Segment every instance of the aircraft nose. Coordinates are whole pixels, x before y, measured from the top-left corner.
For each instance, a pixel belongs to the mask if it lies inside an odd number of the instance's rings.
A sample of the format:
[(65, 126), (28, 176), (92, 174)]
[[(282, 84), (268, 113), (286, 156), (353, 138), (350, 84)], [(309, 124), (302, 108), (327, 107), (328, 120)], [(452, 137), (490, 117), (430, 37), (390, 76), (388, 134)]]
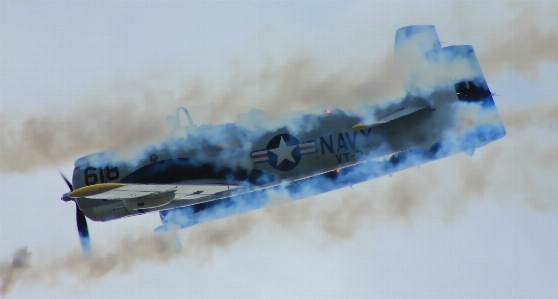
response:
[(67, 195), (69, 195), (69, 191), (68, 193), (64, 193), (61, 198), (61, 200), (66, 202), (74, 200)]

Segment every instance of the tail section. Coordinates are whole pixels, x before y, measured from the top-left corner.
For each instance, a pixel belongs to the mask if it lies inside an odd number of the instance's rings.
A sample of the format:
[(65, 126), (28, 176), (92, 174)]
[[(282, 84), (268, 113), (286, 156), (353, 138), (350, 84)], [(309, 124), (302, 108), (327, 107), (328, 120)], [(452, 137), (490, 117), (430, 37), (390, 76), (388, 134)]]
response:
[(403, 86), (408, 94), (423, 98), (436, 111), (433, 115), (433, 126), (443, 129), (445, 133), (442, 143), (450, 143), (455, 148), (448, 152), (462, 151), (470, 152), (479, 147), (501, 138), (507, 133), (501, 121), (490, 91), (472, 46), (468, 45), (461, 45), (441, 47), (435, 27), (431, 25), (415, 25), (401, 28), (397, 31), (395, 39), (394, 60), (395, 67), (403, 81)]

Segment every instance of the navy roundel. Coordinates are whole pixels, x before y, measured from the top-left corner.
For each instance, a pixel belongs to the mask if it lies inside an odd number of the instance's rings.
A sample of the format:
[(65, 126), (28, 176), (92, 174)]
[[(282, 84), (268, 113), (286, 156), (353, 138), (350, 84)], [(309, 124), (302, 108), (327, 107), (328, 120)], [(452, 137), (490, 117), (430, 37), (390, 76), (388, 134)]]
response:
[(281, 134), (272, 138), (267, 145), (268, 163), (274, 168), (281, 171), (288, 171), (294, 169), (299, 163), (301, 159), (301, 155), (300, 151), (299, 142), (294, 136), (287, 134)]

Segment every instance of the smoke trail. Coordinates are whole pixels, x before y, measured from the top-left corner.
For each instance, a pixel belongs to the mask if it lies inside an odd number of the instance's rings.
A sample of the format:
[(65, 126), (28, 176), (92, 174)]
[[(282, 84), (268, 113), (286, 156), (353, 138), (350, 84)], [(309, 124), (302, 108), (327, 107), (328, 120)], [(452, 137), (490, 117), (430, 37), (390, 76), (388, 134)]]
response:
[[(151, 74), (99, 84), (84, 92), (87, 96), (70, 100), (76, 105), (68, 107), (53, 107), (40, 114), (26, 115), (11, 111), (0, 114), (0, 161), (2, 173), (23, 172), (69, 161), (85, 154), (114, 147), (125, 147), (132, 148), (159, 140), (168, 133), (165, 116), (173, 113), (172, 108), (180, 106), (203, 107), (202, 111), (191, 109), (197, 122), (204, 121), (215, 123), (231, 120), (230, 116), (255, 108), (270, 111), (282, 116), (293, 110), (304, 110), (317, 106), (347, 108), (381, 101), (399, 94), (402, 79), (393, 70), (390, 56), (380, 62), (348, 65), (341, 69), (333, 70), (325, 63), (313, 57), (293, 55), (278, 67), (264, 61), (256, 71), (248, 65), (236, 64), (225, 69), (222, 78), (209, 82), (196, 77), (178, 78), (170, 76), (176, 72), (156, 70)], [(492, 45), (479, 56), (486, 72), (496, 72), (511, 67), (528, 76), (533, 76), (542, 61), (558, 61), (558, 34), (554, 27), (543, 27), (534, 12), (525, 8), (525, 13), (521, 13), (508, 24), (503, 24), (503, 28), (511, 27), (510, 34), (493, 38)], [(23, 158), (21, 152), (27, 153)]]
[[(151, 144), (167, 135), (170, 129), (165, 122), (165, 116), (173, 113), (173, 109), (178, 106), (203, 107), (210, 105), (211, 109), (191, 110), (197, 123), (204, 120), (214, 123), (225, 121), (231, 116), (256, 108), (272, 111), (277, 115), (284, 115), (288, 112), (307, 109), (318, 104), (326, 106), (341, 103), (339, 99), (350, 99), (349, 106), (356, 106), (364, 101), (379, 101), (394, 92), (396, 83), (385, 75), (390, 63), (383, 62), (375, 66), (351, 66), (344, 70), (330, 71), (317, 61), (308, 57), (294, 57), (281, 66), (272, 69), (267, 64), (259, 71), (234, 70), (230, 73), (243, 74), (241, 79), (231, 80), (223, 86), (213, 82), (205, 83), (192, 79), (167, 78), (174, 83), (178, 80), (186, 82), (181, 87), (155, 86), (140, 81), (151, 80), (151, 76), (108, 84), (86, 93), (87, 97), (72, 102), (86, 103), (68, 108), (56, 107), (39, 115), (2, 114), (0, 118), (2, 135), (0, 157), (3, 173), (28, 171), (54, 163), (59, 163), (93, 152), (115, 147), (136, 148), (141, 145)], [(21, 157), (20, 152), (25, 152), (27, 156)], [(285, 106), (285, 102), (294, 104)], [(362, 77), (356, 74), (367, 74)]]
[[(371, 103), (391, 97), (398, 93), (399, 83), (392, 71), (390, 58), (372, 63), (346, 64), (344, 68), (332, 69), (329, 64), (310, 55), (294, 54), (282, 64), (277, 65), (270, 63), (269, 52), (259, 57), (236, 60), (251, 62), (245, 64), (241, 62), (225, 66), (221, 76), (213, 80), (207, 80), (199, 76), (176, 78), (176, 70), (160, 69), (139, 77), (127, 78), (121, 76), (111, 82), (96, 84), (78, 96), (65, 101), (75, 103), (68, 107), (49, 107), (41, 113), (28, 115), (12, 111), (3, 111), (0, 115), (0, 165), (2, 173), (27, 172), (39, 168), (70, 161), (82, 155), (112, 147), (135, 146), (155, 141), (168, 132), (164, 119), (177, 106), (201, 107), (193, 110), (197, 122), (217, 123), (230, 120), (231, 115), (237, 115), (252, 108), (267, 110), (282, 114), (295, 110), (302, 110), (318, 105), (334, 105), (341, 108), (356, 107), (365, 101)], [(472, 25), (469, 18), (462, 20), (462, 9), (470, 12), (469, 17), (484, 20), (484, 16), (474, 14), (477, 10), (468, 5), (451, 4), (447, 10), (452, 12), (452, 23), (459, 19), (458, 29), (467, 32), (472, 36), (483, 36), (482, 41), (489, 40), (489, 45), (478, 55), (487, 74), (511, 68), (531, 77), (535, 76), (541, 63), (558, 61), (558, 34), (556, 30), (558, 7), (555, 3), (540, 3), (536, 6), (528, 4), (514, 4), (492, 7), (515, 15), (511, 21), (507, 20), (490, 27), (490, 31), (482, 31), (484, 22)], [(419, 24), (425, 20), (410, 18)], [(433, 10), (434, 15), (440, 14)]]
[(37, 284), (51, 286), (63, 285), (69, 276), (81, 284), (93, 283), (108, 275), (132, 271), (138, 266), (151, 263), (167, 263), (177, 259), (191, 259), (201, 262), (209, 262), (217, 250), (225, 250), (261, 230), (268, 230), (296, 235), (318, 231), (327, 243), (310, 238), (299, 239), (319, 245), (347, 241), (359, 231), (370, 230), (385, 223), (402, 222), (412, 229), (414, 223), (423, 219), (440, 219), (444, 221), (455, 221), (476, 201), (489, 199), (508, 204), (512, 201), (522, 202), (541, 211), (555, 211), (558, 207), (551, 194), (558, 194), (558, 189), (553, 182), (544, 178), (555, 178), (558, 161), (553, 155), (558, 149), (558, 141), (552, 125), (558, 118), (543, 125), (531, 122), (509, 128), (507, 137), (479, 151), (472, 159), (464, 154), (423, 165), (420, 169), (411, 169), (374, 181), (296, 202), (276, 194), (275, 202), (288, 204), (273, 206), (257, 211), (195, 226), (180, 232), (183, 244), (187, 244), (181, 253), (175, 253), (172, 239), (165, 234), (153, 233), (119, 236), (106, 247), (94, 247), (93, 260), (84, 260), (79, 249), (43, 260), (33, 261), (25, 248), (18, 250), (13, 257), (1, 263), (2, 294), (6, 296), (15, 284)]
[(13, 258), (9, 261), (2, 262), (0, 265), (0, 278), (2, 282), (0, 286), (0, 295), (4, 296), (8, 293), (20, 274), (29, 267), (30, 252), (26, 249), (28, 248), (24, 247), (19, 249), (13, 254)]
[[(541, 211), (556, 210), (558, 206), (548, 195), (558, 191), (545, 177), (556, 177), (557, 159), (545, 159), (558, 150), (558, 140), (549, 134), (552, 128), (532, 125), (508, 130), (508, 137), (486, 148), (479, 158), (462, 155), (425, 165), (418, 169), (411, 169), (380, 180), (296, 202), (280, 197), (275, 200), (289, 203), (192, 227), (180, 233), (183, 244), (187, 244), (181, 253), (175, 253), (171, 239), (165, 234), (122, 235), (110, 242), (113, 246), (102, 248), (94, 247), (93, 260), (84, 260), (78, 247), (71, 252), (39, 261), (30, 261), (30, 253), (24, 248), (17, 251), (11, 259), (0, 265), (1, 291), (4, 296), (17, 284), (26, 284), (54, 286), (63, 285), (66, 277), (71, 277), (81, 284), (93, 283), (108, 275), (132, 271), (138, 266), (151, 263), (167, 263), (177, 259), (193, 259), (197, 261), (210, 261), (216, 251), (227, 249), (257, 232), (265, 229), (299, 236), (309, 231), (319, 231), (328, 243), (345, 241), (361, 230), (369, 230), (383, 223), (402, 222), (412, 228), (414, 223), (424, 217), (453, 221), (466, 211), (470, 202), (487, 198), (508, 203), (512, 200), (519, 200)], [(308, 242), (318, 242), (312, 239), (299, 238)], [(543, 135), (550, 140), (544, 142)], [(507, 165), (502, 168), (495, 165)]]

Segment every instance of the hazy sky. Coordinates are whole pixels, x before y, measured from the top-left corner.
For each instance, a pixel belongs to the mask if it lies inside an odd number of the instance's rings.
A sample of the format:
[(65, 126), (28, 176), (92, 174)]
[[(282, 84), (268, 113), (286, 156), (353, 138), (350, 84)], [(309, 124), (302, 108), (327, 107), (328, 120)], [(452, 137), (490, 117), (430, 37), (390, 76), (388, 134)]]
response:
[[(370, 2), (69, 2), (1, 1), (0, 12), (0, 274), (15, 281), (6, 298), (167, 298), (555, 298), (558, 294), (558, 183), (558, 83), (558, 5), (553, 2), (456, 2), (452, 1)], [(81, 258), (73, 205), (58, 200), (67, 189), (56, 168), (70, 176), (75, 158), (113, 146), (138, 144), (166, 133), (164, 119), (179, 106), (187, 106), (197, 123), (220, 123), (233, 120), (253, 107), (281, 114), (320, 105), (350, 108), (364, 102), (379, 102), (395, 94), (385, 76), (389, 68), (396, 28), (414, 24), (434, 24), (443, 45), (473, 44), (509, 135), (477, 151), (473, 157), (460, 155), (338, 191), (193, 227), (178, 233), (185, 249), (179, 254), (151, 230), (161, 224), (157, 213), (100, 224), (89, 221), (95, 259), (87, 262)], [(28, 268), (7, 277), (3, 268), (23, 246), (31, 253)]]

